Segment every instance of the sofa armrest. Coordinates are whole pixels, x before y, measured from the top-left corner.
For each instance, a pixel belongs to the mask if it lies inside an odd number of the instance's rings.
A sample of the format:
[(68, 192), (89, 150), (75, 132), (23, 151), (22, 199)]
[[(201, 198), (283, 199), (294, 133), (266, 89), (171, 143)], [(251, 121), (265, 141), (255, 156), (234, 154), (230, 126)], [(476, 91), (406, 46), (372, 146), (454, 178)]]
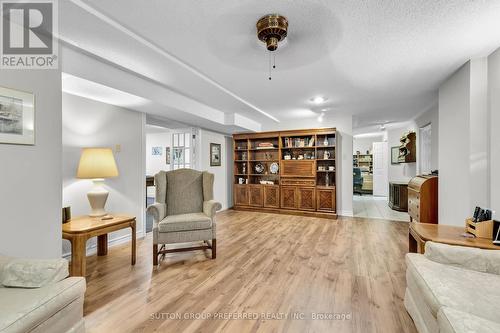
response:
[(485, 250), (477, 248), (458, 246), (444, 244), (432, 242), (426, 242), (425, 247), (425, 257), (430, 260), (443, 264), (481, 272), (500, 275), (500, 251), (494, 250)]
[(208, 216), (213, 219), (215, 217), (216, 211), (220, 210), (222, 207), (220, 203), (214, 200), (207, 200), (209, 201), (204, 201), (203, 206), (203, 212)]
[(166, 217), (166, 204), (164, 203), (155, 203), (147, 207), (147, 212), (153, 215), (153, 219), (155, 223), (157, 223), (162, 220)]

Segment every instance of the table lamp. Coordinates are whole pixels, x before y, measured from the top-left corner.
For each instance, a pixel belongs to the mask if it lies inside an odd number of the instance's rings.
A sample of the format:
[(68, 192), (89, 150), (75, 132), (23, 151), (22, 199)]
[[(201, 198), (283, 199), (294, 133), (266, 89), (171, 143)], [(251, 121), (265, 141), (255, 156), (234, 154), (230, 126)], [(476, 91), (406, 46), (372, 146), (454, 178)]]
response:
[(91, 208), (91, 212), (89, 215), (93, 217), (99, 217), (107, 214), (104, 208), (109, 192), (103, 186), (105, 178), (115, 177), (119, 175), (113, 153), (111, 148), (83, 148), (81, 155), (77, 172), (77, 178), (84, 179), (92, 179), (95, 187), (87, 193), (87, 195)]

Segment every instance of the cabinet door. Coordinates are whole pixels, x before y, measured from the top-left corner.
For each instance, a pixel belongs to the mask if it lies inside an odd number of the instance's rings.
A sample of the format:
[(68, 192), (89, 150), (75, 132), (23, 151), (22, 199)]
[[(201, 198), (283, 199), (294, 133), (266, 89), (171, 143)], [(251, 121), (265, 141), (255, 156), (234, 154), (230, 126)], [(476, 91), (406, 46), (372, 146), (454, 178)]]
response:
[(250, 206), (261, 207), (263, 206), (263, 186), (259, 184), (255, 185), (248, 185), (249, 203)]
[(297, 187), (295, 186), (282, 186), (281, 189), (281, 208), (288, 209), (296, 209), (298, 208), (297, 201), (298, 200), (297, 195)]
[(249, 205), (249, 201), (248, 190), (247, 185), (241, 185), (237, 184), (235, 185), (234, 186), (234, 204), (237, 205)]
[(297, 189), (298, 197), (298, 209), (303, 210), (315, 210), (316, 205), (315, 194), (315, 188), (313, 187), (298, 187)]
[(280, 204), (279, 197), (279, 186), (275, 185), (264, 185), (264, 207), (275, 208), (279, 208)]
[(324, 188), (320, 188), (316, 189), (316, 194), (317, 204), (316, 209), (319, 211), (335, 212), (336, 208), (335, 193), (335, 188), (330, 189)]
[(281, 160), (280, 173), (282, 177), (315, 177), (316, 173), (316, 164), (315, 160)]

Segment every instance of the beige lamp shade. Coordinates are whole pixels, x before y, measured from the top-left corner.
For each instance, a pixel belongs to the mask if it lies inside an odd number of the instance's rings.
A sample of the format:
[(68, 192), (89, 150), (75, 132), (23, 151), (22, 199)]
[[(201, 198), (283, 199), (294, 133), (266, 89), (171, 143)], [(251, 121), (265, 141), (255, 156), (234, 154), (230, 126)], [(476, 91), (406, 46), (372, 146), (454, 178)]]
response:
[(77, 178), (88, 179), (94, 179), (115, 177), (118, 176), (118, 171), (111, 147), (110, 148), (84, 148), (82, 151), (77, 172)]

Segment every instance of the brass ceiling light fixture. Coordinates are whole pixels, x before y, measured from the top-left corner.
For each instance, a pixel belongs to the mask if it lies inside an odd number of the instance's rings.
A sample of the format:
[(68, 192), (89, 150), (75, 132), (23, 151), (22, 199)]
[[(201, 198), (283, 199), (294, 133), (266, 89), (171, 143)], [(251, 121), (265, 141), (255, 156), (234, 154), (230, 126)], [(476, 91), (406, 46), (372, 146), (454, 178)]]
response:
[[(256, 24), (257, 31), (257, 35), (258, 39), (266, 44), (266, 47), (269, 52), (269, 80), (271, 80), (271, 53), (276, 51), (278, 48), (279, 43), (285, 39), (287, 35), (288, 21), (285, 17), (278, 14), (269, 14), (259, 19)], [(275, 59), (275, 54), (273, 53), (273, 63), (272, 68), (276, 68)]]

